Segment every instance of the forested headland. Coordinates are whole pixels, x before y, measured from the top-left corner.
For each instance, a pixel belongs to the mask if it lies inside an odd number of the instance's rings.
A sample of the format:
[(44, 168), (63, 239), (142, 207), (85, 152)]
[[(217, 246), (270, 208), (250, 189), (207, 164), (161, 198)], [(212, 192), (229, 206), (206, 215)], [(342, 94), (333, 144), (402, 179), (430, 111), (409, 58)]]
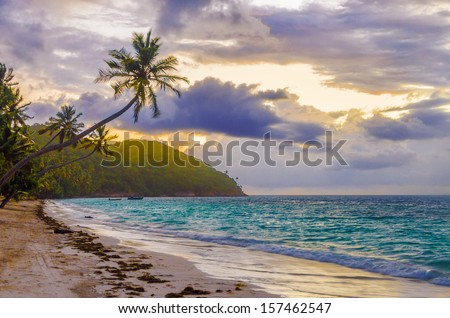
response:
[[(237, 196), (245, 195), (236, 181), (224, 173), (220, 172), (200, 161), (163, 143), (157, 141), (137, 140), (128, 140), (121, 142), (116, 142), (110, 147), (112, 152), (111, 156), (106, 157), (96, 153), (87, 158), (48, 172), (41, 179), (40, 184), (36, 191), (37, 197), (46, 198), (92, 197), (101, 196)], [(68, 147), (59, 152), (53, 152), (40, 158), (42, 166), (48, 166), (57, 165), (89, 154), (90, 150)], [(43, 126), (34, 124), (31, 128), (32, 137), (40, 147), (50, 140), (50, 135), (41, 135), (37, 133)], [(115, 167), (107, 167), (101, 165), (102, 159), (110, 163), (114, 161)], [(184, 165), (177, 164), (177, 159), (181, 160)]]

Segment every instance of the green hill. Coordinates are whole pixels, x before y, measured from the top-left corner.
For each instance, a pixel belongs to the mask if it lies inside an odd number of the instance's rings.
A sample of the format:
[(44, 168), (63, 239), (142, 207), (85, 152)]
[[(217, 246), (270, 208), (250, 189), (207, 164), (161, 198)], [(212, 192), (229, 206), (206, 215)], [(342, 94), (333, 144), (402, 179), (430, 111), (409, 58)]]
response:
[[(108, 158), (95, 154), (88, 158), (49, 172), (42, 178), (42, 184), (36, 193), (37, 197), (46, 198), (89, 197), (108, 196), (241, 196), (245, 195), (242, 190), (232, 178), (225, 174), (216, 170), (202, 162), (162, 143), (154, 141), (129, 140), (116, 143), (112, 148), (114, 155)], [(90, 150), (67, 148), (60, 152), (53, 152), (40, 159), (41, 166), (55, 165), (88, 154)], [(40, 136), (36, 132), (41, 126), (35, 125), (31, 128), (35, 132), (32, 137), (41, 147), (49, 140), (49, 136)]]

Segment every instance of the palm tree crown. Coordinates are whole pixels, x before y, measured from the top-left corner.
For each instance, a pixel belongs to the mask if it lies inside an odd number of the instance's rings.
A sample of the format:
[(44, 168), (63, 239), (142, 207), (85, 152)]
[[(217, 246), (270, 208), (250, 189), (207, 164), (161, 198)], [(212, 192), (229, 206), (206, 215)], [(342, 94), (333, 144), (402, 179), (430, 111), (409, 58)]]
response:
[[(56, 117), (51, 117), (47, 123), (45, 128), (39, 130), (38, 134), (43, 134), (49, 132), (51, 136), (56, 132), (58, 133), (51, 139), (47, 145), (53, 141), (59, 135), (59, 142), (62, 143), (66, 139), (71, 139), (79, 134), (80, 130), (84, 127), (84, 124), (78, 122), (78, 118), (83, 114), (81, 113), (76, 114), (76, 108), (72, 105), (66, 105), (61, 107), (61, 111), (57, 112)], [(77, 144), (75, 142), (74, 146)]]
[(139, 113), (142, 107), (150, 103), (154, 118), (160, 116), (155, 90), (158, 88), (162, 90), (173, 92), (180, 97), (180, 91), (174, 86), (177, 82), (182, 81), (189, 84), (188, 78), (175, 75), (171, 73), (177, 71), (178, 60), (173, 56), (162, 59), (157, 59), (161, 45), (159, 37), (151, 38), (151, 29), (146, 35), (135, 33), (133, 34), (132, 45), (134, 53), (127, 52), (124, 48), (110, 51), (111, 60), (105, 61), (109, 68), (105, 70), (100, 70), (96, 82), (107, 82), (116, 79), (111, 85), (114, 90), (114, 96), (118, 99), (128, 88), (133, 90), (137, 99), (134, 105), (134, 121), (138, 122)]
[(85, 145), (82, 148), (86, 149), (92, 147), (94, 147), (92, 152), (96, 152), (106, 156), (110, 155), (113, 153), (109, 150), (110, 142), (118, 137), (117, 135), (112, 135), (114, 136), (109, 135), (109, 129), (106, 129), (106, 125), (99, 127), (86, 138), (84, 140)]

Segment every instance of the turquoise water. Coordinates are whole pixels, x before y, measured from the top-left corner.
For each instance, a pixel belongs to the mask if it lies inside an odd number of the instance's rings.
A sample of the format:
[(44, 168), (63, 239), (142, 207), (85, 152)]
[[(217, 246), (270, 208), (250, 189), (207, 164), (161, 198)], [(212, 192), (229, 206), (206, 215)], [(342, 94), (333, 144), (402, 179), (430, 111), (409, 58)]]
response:
[(89, 213), (96, 220), (115, 227), (146, 233), (164, 233), (178, 237), (233, 246), (243, 247), (301, 258), (338, 264), (348, 267), (392, 276), (425, 280), (434, 284), (450, 286), (450, 196), (252, 196), (235, 198), (146, 198), (141, 201), (110, 201), (106, 198), (61, 200), (62, 205), (82, 207), (80, 217)]

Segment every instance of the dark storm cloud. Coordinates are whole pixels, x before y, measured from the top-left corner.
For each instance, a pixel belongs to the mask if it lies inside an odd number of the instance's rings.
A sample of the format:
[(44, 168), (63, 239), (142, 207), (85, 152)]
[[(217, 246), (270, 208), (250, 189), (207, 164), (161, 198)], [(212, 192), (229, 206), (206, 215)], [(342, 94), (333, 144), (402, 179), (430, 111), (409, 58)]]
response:
[(177, 109), (175, 118), (169, 119), (165, 119), (157, 120), (156, 127), (162, 129), (199, 129), (213, 132), (217, 132), (235, 136), (252, 137), (262, 137), (267, 131), (271, 130), (271, 126), (283, 122), (271, 108), (264, 103), (267, 99), (281, 96), (280, 94), (274, 95), (274, 91), (267, 91), (268, 97), (264, 96), (264, 92), (256, 94), (252, 92), (254, 89), (254, 85), (236, 85), (230, 82), (224, 83), (216, 79), (210, 78), (197, 82), (184, 93), (182, 98), (175, 101)]
[[(273, 103), (289, 98), (288, 92), (284, 90), (255, 91), (256, 85), (236, 85), (230, 82), (222, 82), (218, 79), (208, 78), (196, 83), (184, 91), (181, 99), (164, 94), (159, 95), (158, 100), (162, 114), (161, 118), (153, 119), (152, 112), (144, 106), (139, 116), (139, 121), (135, 125), (131, 110), (109, 124), (117, 128), (131, 130), (136, 130), (146, 133), (153, 133), (182, 130), (199, 130), (208, 132), (223, 133), (231, 136), (261, 138), (270, 130), (272, 138), (297, 141), (304, 141), (311, 140), (323, 135), (324, 129), (320, 124), (312, 122), (293, 122), (281, 117), (275, 112), (275, 108), (267, 104), (268, 100)], [(107, 98), (97, 92), (85, 92), (75, 99), (62, 98), (53, 103), (33, 103), (30, 107), (30, 113), (33, 117), (32, 123), (42, 123), (55, 114), (61, 105), (72, 104), (83, 114), (80, 120), (88, 124), (99, 121), (122, 108), (130, 98), (129, 94), (117, 100), (111, 97)]]
[(289, 140), (299, 142), (304, 142), (313, 140), (317, 140), (319, 136), (322, 137), (325, 133), (324, 127), (317, 123), (305, 122), (286, 122), (274, 125), (271, 130), (272, 134), (271, 135), (273, 139), (284, 140)]
[(377, 113), (370, 119), (362, 123), (362, 126), (370, 136), (381, 139), (394, 140), (402, 140), (423, 139), (450, 136), (450, 112), (444, 108), (438, 106), (445, 106), (449, 104), (450, 100), (439, 98), (440, 99), (428, 100), (413, 104), (399, 109), (408, 111), (408, 113), (397, 119), (388, 118), (382, 113)]
[[(180, 99), (173, 96), (163, 95), (159, 96), (159, 104), (162, 114), (161, 118), (153, 119), (151, 110), (143, 108), (140, 114), (138, 123), (134, 124), (131, 110), (109, 124), (117, 128), (140, 131), (146, 133), (153, 133), (182, 130), (198, 130), (225, 134), (240, 137), (262, 138), (270, 130), (274, 139), (286, 139), (296, 141), (304, 141), (314, 139), (324, 134), (324, 128), (319, 124), (307, 122), (291, 122), (278, 116), (272, 106), (267, 106), (265, 102), (284, 98), (283, 90), (275, 91), (271, 90), (255, 92), (255, 85), (236, 85), (230, 82), (222, 82), (218, 79), (208, 78), (194, 84), (185, 91)], [(30, 105), (31, 114), (35, 117), (31, 122), (44, 122), (57, 111), (62, 104), (73, 104), (79, 112), (84, 113), (80, 120), (89, 123), (97, 122), (117, 111), (127, 103), (127, 96), (118, 100), (107, 98), (96, 92), (85, 92), (76, 99), (59, 101), (59, 104), (42, 104), (38, 103)]]
[[(127, 101), (126, 98), (119, 100), (115, 100), (113, 97), (107, 98), (100, 94), (95, 92), (85, 92), (75, 99), (71, 99), (64, 96), (53, 102), (33, 102), (28, 108), (27, 114), (29, 114), (32, 118), (27, 122), (30, 124), (39, 123), (41, 124), (47, 122), (49, 118), (55, 115), (63, 105), (71, 105), (75, 106), (77, 112), (82, 114), (78, 121), (85, 123), (86, 127), (100, 121), (124, 107)], [(131, 111), (115, 120), (108, 125), (113, 127), (120, 128), (126, 127), (126, 129), (134, 129)]]
[[(103, 119), (124, 107), (127, 101), (124, 99), (119, 100), (115, 100), (113, 97), (107, 98), (100, 94), (95, 92), (87, 92), (80, 95), (80, 97), (76, 100), (70, 102), (76, 107), (78, 111), (83, 113), (91, 122), (97, 122)], [(126, 117), (119, 118), (119, 123)]]

